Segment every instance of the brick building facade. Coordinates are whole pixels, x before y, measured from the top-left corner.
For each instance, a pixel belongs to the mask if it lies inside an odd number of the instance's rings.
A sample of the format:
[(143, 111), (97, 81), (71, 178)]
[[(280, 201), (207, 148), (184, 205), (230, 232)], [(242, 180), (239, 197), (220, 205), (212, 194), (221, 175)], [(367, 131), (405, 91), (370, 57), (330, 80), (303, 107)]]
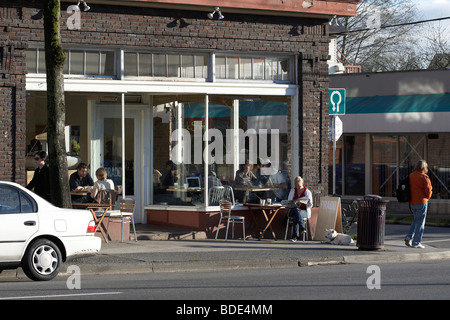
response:
[[(166, 97), (169, 92), (188, 94), (211, 93), (215, 83), (222, 83), (219, 92), (226, 92), (230, 97), (245, 96), (240, 91), (224, 88), (234, 81), (220, 80), (211, 70), (211, 61), (219, 61), (216, 55), (225, 55), (224, 61), (230, 61), (233, 54), (239, 62), (249, 55), (279, 57), (289, 61), (289, 80), (272, 82), (281, 86), (270, 85), (274, 92), (272, 100), (277, 100), (280, 92), (291, 92), (281, 99), (289, 105), (287, 156), (299, 158), (289, 163), (290, 176), (302, 175), (314, 193), (325, 195), (328, 189), (328, 92), (329, 83), (327, 62), (329, 38), (328, 31), (328, 21), (333, 14), (355, 15), (355, 1), (319, 1), (309, 2), (313, 7), (295, 8), (294, 2), (288, 1), (285, 9), (276, 8), (259, 11), (252, 8), (221, 8), (226, 19), (207, 19), (207, 13), (213, 6), (210, 1), (198, 1), (190, 6), (163, 1), (154, 6), (152, 1), (129, 1), (112, 5), (102, 1), (89, 1), (90, 11), (80, 11), (81, 29), (75, 30), (69, 26), (76, 13), (70, 9), (76, 2), (61, 2), (61, 36), (64, 49), (72, 50), (66, 59), (67, 68), (73, 73), (78, 52), (84, 50), (85, 71), (91, 66), (87, 58), (90, 53), (98, 55), (102, 64), (112, 55), (111, 74), (102, 77), (103, 68), (94, 78), (88, 75), (71, 77), (66, 75), (67, 122), (71, 125), (71, 114), (78, 112), (70, 105), (86, 104), (86, 119), (91, 119), (95, 105), (90, 103), (114, 92), (121, 93), (124, 87), (135, 85), (141, 89), (127, 90), (127, 95), (140, 96), (139, 101), (156, 100), (160, 95), (156, 88), (162, 80), (163, 86), (169, 86), (166, 79), (152, 78), (140, 83), (138, 78), (127, 78), (127, 59), (141, 55), (141, 62), (148, 49), (154, 54), (166, 54), (166, 69), (170, 68), (171, 53), (179, 54), (180, 62), (187, 55), (204, 55), (208, 61), (204, 66), (208, 73), (205, 81), (195, 82), (195, 89), (191, 92), (183, 86), (183, 79), (177, 79), (176, 88), (163, 90)], [(31, 1), (1, 1), (0, 2), (0, 130), (2, 138), (0, 144), (0, 180), (8, 180), (26, 184), (25, 156), (30, 138), (42, 132), (28, 132), (44, 125), (35, 121), (29, 108), (45, 108), (45, 78), (37, 65), (36, 73), (30, 69), (30, 61), (42, 62), (44, 35), (41, 2)], [(94, 152), (89, 134), (91, 129), (80, 128), (84, 135), (80, 141), (82, 157), (85, 162), (89, 162)], [(234, 86), (246, 86), (248, 82), (240, 78), (246, 65), (242, 65)], [(148, 171), (159, 158), (140, 166)], [(247, 59), (255, 69), (257, 59), (252, 57)], [(258, 90), (264, 92), (266, 84), (262, 83)], [(278, 62), (278, 73), (283, 67), (283, 62)], [(153, 146), (150, 155), (161, 146)], [(257, 87), (259, 82), (252, 82), (250, 86)], [(26, 56), (37, 53), (36, 59)], [(290, 131), (298, 123), (298, 129)], [(193, 83), (186, 80), (187, 87)], [(156, 63), (153, 55), (152, 66)], [(268, 1), (259, 1), (267, 5)], [(143, 206), (149, 201), (143, 200)]]

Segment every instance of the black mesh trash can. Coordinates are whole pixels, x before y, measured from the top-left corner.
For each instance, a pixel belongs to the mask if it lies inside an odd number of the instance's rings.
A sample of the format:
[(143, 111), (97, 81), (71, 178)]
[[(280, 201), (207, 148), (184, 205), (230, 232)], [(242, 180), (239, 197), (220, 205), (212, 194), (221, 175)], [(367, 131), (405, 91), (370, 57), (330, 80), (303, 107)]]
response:
[(366, 195), (363, 200), (358, 200), (358, 213), (357, 236), (357, 247), (361, 250), (378, 250), (384, 248), (385, 227), (386, 211), (388, 200), (382, 200), (381, 197), (372, 195)]

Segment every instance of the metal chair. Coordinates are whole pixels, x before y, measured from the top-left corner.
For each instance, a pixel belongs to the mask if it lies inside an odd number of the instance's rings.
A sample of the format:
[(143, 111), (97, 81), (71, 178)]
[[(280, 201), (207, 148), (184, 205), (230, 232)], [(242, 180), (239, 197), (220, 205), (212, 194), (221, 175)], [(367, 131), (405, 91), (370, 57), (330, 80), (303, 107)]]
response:
[[(108, 232), (110, 222), (121, 222), (121, 242), (123, 242), (123, 228), (124, 222), (126, 223), (132, 223), (134, 233), (135, 241), (137, 241), (137, 237), (133, 215), (135, 210), (135, 199), (119, 199), (120, 210), (114, 210), (110, 211), (108, 223), (107, 228), (107, 234)], [(127, 222), (124, 220), (128, 220)]]
[(233, 186), (227, 185), (223, 187), (225, 188), (224, 189), (223, 200), (226, 200), (231, 202), (234, 207), (235, 204), (234, 191), (232, 187)]
[(242, 223), (243, 229), (243, 238), (245, 242), (245, 217), (241, 216), (237, 216), (231, 215), (232, 203), (229, 201), (224, 200), (220, 200), (220, 219), (217, 228), (216, 236), (215, 239), (217, 239), (221, 224), (223, 221), (227, 221), (227, 226), (226, 230), (225, 241), (227, 240), (230, 221), (232, 224), (232, 238), (234, 238), (234, 223)]
[(224, 191), (225, 190), (223, 186), (214, 186), (209, 189), (209, 205), (212, 206), (217, 206), (219, 205), (219, 201), (223, 199)]
[[(305, 221), (305, 229), (303, 233), (303, 242), (307, 239), (309, 235), (308, 234), (308, 220), (307, 218), (303, 218), (303, 221)], [(293, 226), (293, 218), (288, 216), (287, 218), (285, 234), (285, 240), (287, 240), (287, 236), (289, 225)], [(291, 233), (292, 235), (292, 231), (291, 229)]]

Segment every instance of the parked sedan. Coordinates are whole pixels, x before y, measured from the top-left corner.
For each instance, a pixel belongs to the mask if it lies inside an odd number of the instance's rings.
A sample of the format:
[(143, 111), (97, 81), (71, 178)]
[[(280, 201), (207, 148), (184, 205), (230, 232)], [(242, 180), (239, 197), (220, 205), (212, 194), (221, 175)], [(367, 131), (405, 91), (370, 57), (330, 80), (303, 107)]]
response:
[(14, 269), (21, 267), (26, 275), (33, 280), (40, 281), (51, 280), (58, 274), (62, 263), (76, 256), (94, 254), (99, 252), (101, 247), (101, 239), (95, 236), (95, 222), (90, 212), (85, 210), (64, 209), (56, 207), (27, 189), (15, 183), (0, 181), (0, 272), (4, 269)]

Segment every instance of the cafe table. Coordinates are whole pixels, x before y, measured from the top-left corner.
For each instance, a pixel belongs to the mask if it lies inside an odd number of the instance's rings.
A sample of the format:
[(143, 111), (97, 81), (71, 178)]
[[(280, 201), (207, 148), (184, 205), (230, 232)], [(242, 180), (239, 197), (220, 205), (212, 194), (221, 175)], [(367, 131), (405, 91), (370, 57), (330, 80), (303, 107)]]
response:
[[(270, 228), (274, 240), (277, 240), (275, 233), (271, 226), (272, 222), (280, 210), (285, 208), (283, 205), (274, 203), (275, 204), (258, 204), (247, 203), (243, 204), (249, 208), (258, 233), (258, 238), (260, 239), (264, 237), (264, 233)], [(263, 228), (258, 224), (257, 220), (257, 216), (258, 212), (262, 212), (266, 222), (265, 226)]]
[[(101, 224), (106, 214), (110, 208), (109, 204), (87, 203), (73, 203), (72, 206), (75, 209), (86, 209), (90, 211), (94, 219), (96, 224), (96, 228), (95, 231), (99, 230), (101, 233), (105, 241), (108, 242), (107, 235), (104, 229)], [(96, 215), (96, 211), (94, 210), (99, 210), (97, 209), (103, 210), (102, 214), (99, 216)]]
[(249, 196), (250, 192), (265, 192), (270, 191), (275, 189), (276, 188), (268, 187), (264, 187), (266, 186), (261, 187), (255, 186), (250, 187), (248, 186), (237, 186), (233, 188), (236, 191), (245, 191), (244, 200), (243, 198), (243, 203), (245, 203), (249, 200)]

